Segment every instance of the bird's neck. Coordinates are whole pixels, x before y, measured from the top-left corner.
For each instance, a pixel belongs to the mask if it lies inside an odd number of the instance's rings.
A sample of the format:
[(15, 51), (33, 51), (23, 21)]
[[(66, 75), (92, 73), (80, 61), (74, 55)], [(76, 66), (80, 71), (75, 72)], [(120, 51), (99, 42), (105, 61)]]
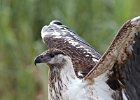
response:
[(68, 90), (68, 85), (70, 85), (77, 80), (79, 80), (76, 75), (74, 71), (72, 63), (70, 59), (67, 59), (65, 64), (62, 66), (57, 65), (51, 66), (54, 68), (50, 69), (49, 78), (49, 92), (48, 90), (49, 96), (49, 100), (53, 99), (54, 100), (61, 100), (65, 99), (63, 97), (64, 93)]

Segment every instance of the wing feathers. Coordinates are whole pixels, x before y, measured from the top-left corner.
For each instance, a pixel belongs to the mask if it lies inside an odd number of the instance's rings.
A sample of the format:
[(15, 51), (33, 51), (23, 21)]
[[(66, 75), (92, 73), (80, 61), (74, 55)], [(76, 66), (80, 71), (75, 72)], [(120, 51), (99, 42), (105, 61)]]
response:
[[(134, 48), (132, 46), (136, 41), (134, 40), (137, 35), (139, 36), (140, 28), (140, 17), (137, 17), (137, 18), (127, 21), (122, 27), (118, 33), (108, 49), (101, 58), (94, 68), (85, 76), (85, 80), (87, 79), (91, 79), (96, 77), (109, 70), (111, 70), (115, 63), (122, 65), (126, 61), (128, 56), (131, 55)], [(134, 44), (136, 45), (139, 47), (140, 44)], [(135, 51), (140, 51), (138, 50), (137, 50)]]
[(139, 39), (140, 35), (140, 30), (139, 33), (136, 35), (134, 41), (135, 39), (135, 42), (132, 47), (133, 47), (133, 52), (132, 50), (133, 55), (130, 57), (128, 57), (126, 62), (122, 65), (118, 65), (118, 67), (123, 67), (125, 68), (121, 71), (119, 72), (123, 75), (124, 79), (121, 81), (124, 81), (125, 85), (126, 89), (125, 87), (125, 92), (129, 95), (129, 99), (132, 100), (140, 100), (140, 86), (139, 88), (140, 80), (140, 37)]

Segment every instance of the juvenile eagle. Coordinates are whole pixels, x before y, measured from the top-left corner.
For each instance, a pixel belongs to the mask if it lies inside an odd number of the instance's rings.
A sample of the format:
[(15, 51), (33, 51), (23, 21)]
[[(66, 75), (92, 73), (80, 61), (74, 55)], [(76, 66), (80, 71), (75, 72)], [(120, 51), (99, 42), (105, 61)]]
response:
[[(140, 100), (140, 90), (139, 86), (140, 82), (140, 16), (127, 21), (118, 32), (113, 41), (107, 50), (99, 60), (95, 66), (91, 65), (93, 67), (90, 71), (85, 77), (81, 79), (77, 78), (77, 77), (74, 71), (74, 66), (76, 66), (77, 65), (73, 63), (72, 57), (74, 57), (69, 55), (66, 50), (56, 48), (54, 47), (36, 57), (35, 61), (35, 65), (37, 63), (47, 63), (50, 69), (49, 76), (49, 100)], [(55, 31), (58, 35), (60, 33), (56, 31)], [(70, 48), (70, 52), (74, 50)], [(76, 53), (80, 54), (79, 52)], [(90, 66), (90, 61), (89, 64)], [(83, 68), (82, 64), (81, 65)]]

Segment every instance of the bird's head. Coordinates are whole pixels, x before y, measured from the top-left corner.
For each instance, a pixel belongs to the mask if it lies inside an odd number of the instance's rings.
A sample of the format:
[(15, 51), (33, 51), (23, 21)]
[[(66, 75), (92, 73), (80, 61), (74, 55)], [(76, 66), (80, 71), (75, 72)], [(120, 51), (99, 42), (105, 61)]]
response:
[(45, 63), (51, 66), (53, 66), (58, 65), (56, 66), (60, 65), (60, 66), (64, 65), (66, 61), (66, 57), (67, 57), (65, 53), (62, 51), (58, 49), (50, 49), (44, 52), (38, 56), (36, 57), (34, 61), (35, 65), (38, 63)]

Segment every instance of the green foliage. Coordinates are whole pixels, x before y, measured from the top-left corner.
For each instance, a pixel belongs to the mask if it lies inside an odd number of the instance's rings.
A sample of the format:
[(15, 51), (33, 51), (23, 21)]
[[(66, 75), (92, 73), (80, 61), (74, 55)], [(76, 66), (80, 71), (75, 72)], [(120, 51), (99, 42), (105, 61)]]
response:
[(47, 69), (45, 65), (39, 65), (39, 67), (35, 67), (33, 63), (34, 57), (48, 48), (42, 43), (40, 35), (40, 31), (43, 26), (49, 22), (54, 19), (58, 19), (75, 31), (83, 38), (96, 48), (100, 53), (104, 52), (117, 31), (124, 22), (129, 19), (136, 16), (140, 15), (139, 11), (140, 7), (140, 1), (138, 0), (86, 0), (88, 1), (82, 0), (0, 0), (0, 100), (45, 100), (47, 97)]

